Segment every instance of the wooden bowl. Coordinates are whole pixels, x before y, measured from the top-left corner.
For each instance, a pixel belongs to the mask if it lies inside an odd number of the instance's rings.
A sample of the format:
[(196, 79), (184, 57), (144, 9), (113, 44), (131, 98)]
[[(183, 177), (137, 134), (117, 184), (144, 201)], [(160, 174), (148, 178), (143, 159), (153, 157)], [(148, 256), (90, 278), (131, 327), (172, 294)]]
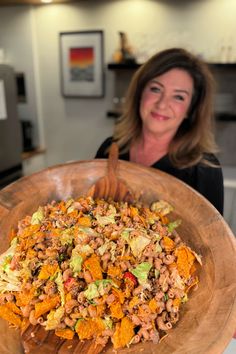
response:
[[(197, 291), (191, 293), (190, 299), (181, 311), (180, 320), (163, 341), (156, 345), (149, 342), (136, 345), (118, 351), (118, 353), (140, 353), (144, 354), (157, 353), (168, 354), (172, 353), (211, 354), (221, 354), (231, 339), (236, 328), (236, 244), (235, 237), (217, 210), (203, 197), (185, 184), (170, 175), (151, 168), (147, 168), (129, 162), (119, 161), (118, 168), (118, 176), (125, 180), (132, 191), (142, 193), (141, 200), (148, 203), (163, 198), (175, 207), (175, 216), (182, 219), (182, 224), (179, 228), (180, 234), (184, 241), (198, 253), (202, 255), (203, 265), (200, 271), (200, 283)], [(1, 232), (0, 253), (8, 248), (8, 234), (12, 226), (16, 227), (18, 221), (27, 214), (32, 214), (38, 207), (54, 199), (58, 200), (85, 195), (93, 183), (106, 174), (107, 160), (92, 160), (65, 164), (53, 167), (23, 178), (0, 191), (0, 228)], [(24, 343), (31, 353), (58, 353), (62, 354), (77, 353), (95, 353), (94, 346), (73, 341), (71, 345), (60, 340), (54, 341), (51, 336), (44, 338), (45, 343), (30, 342), (30, 339)], [(0, 354), (18, 354), (23, 352), (17, 331), (8, 328), (2, 320), (0, 326), (4, 326), (6, 333), (5, 337), (0, 340)], [(114, 353), (111, 345), (105, 348), (104, 353)]]

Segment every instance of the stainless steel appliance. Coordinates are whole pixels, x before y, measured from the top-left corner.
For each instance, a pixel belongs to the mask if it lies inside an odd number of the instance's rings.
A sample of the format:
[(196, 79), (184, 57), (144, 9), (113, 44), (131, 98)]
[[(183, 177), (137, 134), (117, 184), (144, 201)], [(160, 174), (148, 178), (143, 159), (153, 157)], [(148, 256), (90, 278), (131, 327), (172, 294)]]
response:
[(17, 103), (16, 82), (14, 70), (11, 66), (4, 64), (0, 64), (0, 189), (22, 176), (22, 140), (21, 127), (17, 112)]

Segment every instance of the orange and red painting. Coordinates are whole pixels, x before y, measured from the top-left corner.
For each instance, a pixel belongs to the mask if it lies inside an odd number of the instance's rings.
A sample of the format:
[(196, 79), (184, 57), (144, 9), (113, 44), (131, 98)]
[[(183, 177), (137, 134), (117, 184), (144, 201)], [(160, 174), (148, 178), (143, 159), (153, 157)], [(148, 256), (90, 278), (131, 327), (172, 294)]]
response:
[(69, 58), (70, 76), (70, 80), (73, 81), (90, 81), (88, 82), (94, 81), (94, 48), (92, 47), (78, 47), (74, 48), (70, 48), (69, 51)]

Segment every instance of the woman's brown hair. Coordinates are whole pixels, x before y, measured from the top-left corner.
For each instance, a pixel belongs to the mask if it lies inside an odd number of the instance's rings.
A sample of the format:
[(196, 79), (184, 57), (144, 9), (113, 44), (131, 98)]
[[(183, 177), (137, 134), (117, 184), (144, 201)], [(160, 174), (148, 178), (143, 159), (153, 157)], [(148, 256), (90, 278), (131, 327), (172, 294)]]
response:
[(128, 151), (132, 141), (140, 137), (142, 129), (142, 122), (139, 111), (140, 102), (142, 93), (147, 83), (153, 78), (161, 75), (174, 68), (182, 69), (188, 72), (193, 79), (194, 87), (194, 91), (187, 119), (184, 119), (169, 147), (169, 157), (174, 166), (181, 168), (193, 166), (199, 162), (210, 163), (205, 158), (207, 153), (216, 153), (217, 147), (214, 138), (213, 130), (214, 126), (213, 103), (213, 96), (215, 83), (212, 75), (206, 63), (184, 49), (180, 48), (171, 48), (158, 53), (153, 56), (137, 70), (132, 79), (127, 92), (126, 101), (123, 114), (116, 123), (113, 138), (118, 144), (122, 152)]

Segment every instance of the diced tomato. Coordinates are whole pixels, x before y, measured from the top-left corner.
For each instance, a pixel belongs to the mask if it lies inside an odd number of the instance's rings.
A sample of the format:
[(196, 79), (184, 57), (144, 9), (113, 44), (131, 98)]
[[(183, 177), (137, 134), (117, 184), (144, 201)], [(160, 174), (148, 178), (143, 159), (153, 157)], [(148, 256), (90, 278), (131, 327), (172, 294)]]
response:
[(75, 279), (73, 277), (69, 277), (64, 283), (65, 288), (69, 291), (75, 282)]
[(134, 286), (138, 286), (136, 285), (138, 284), (137, 279), (131, 272), (128, 271), (124, 273), (124, 279), (128, 279), (132, 281), (134, 284)]

